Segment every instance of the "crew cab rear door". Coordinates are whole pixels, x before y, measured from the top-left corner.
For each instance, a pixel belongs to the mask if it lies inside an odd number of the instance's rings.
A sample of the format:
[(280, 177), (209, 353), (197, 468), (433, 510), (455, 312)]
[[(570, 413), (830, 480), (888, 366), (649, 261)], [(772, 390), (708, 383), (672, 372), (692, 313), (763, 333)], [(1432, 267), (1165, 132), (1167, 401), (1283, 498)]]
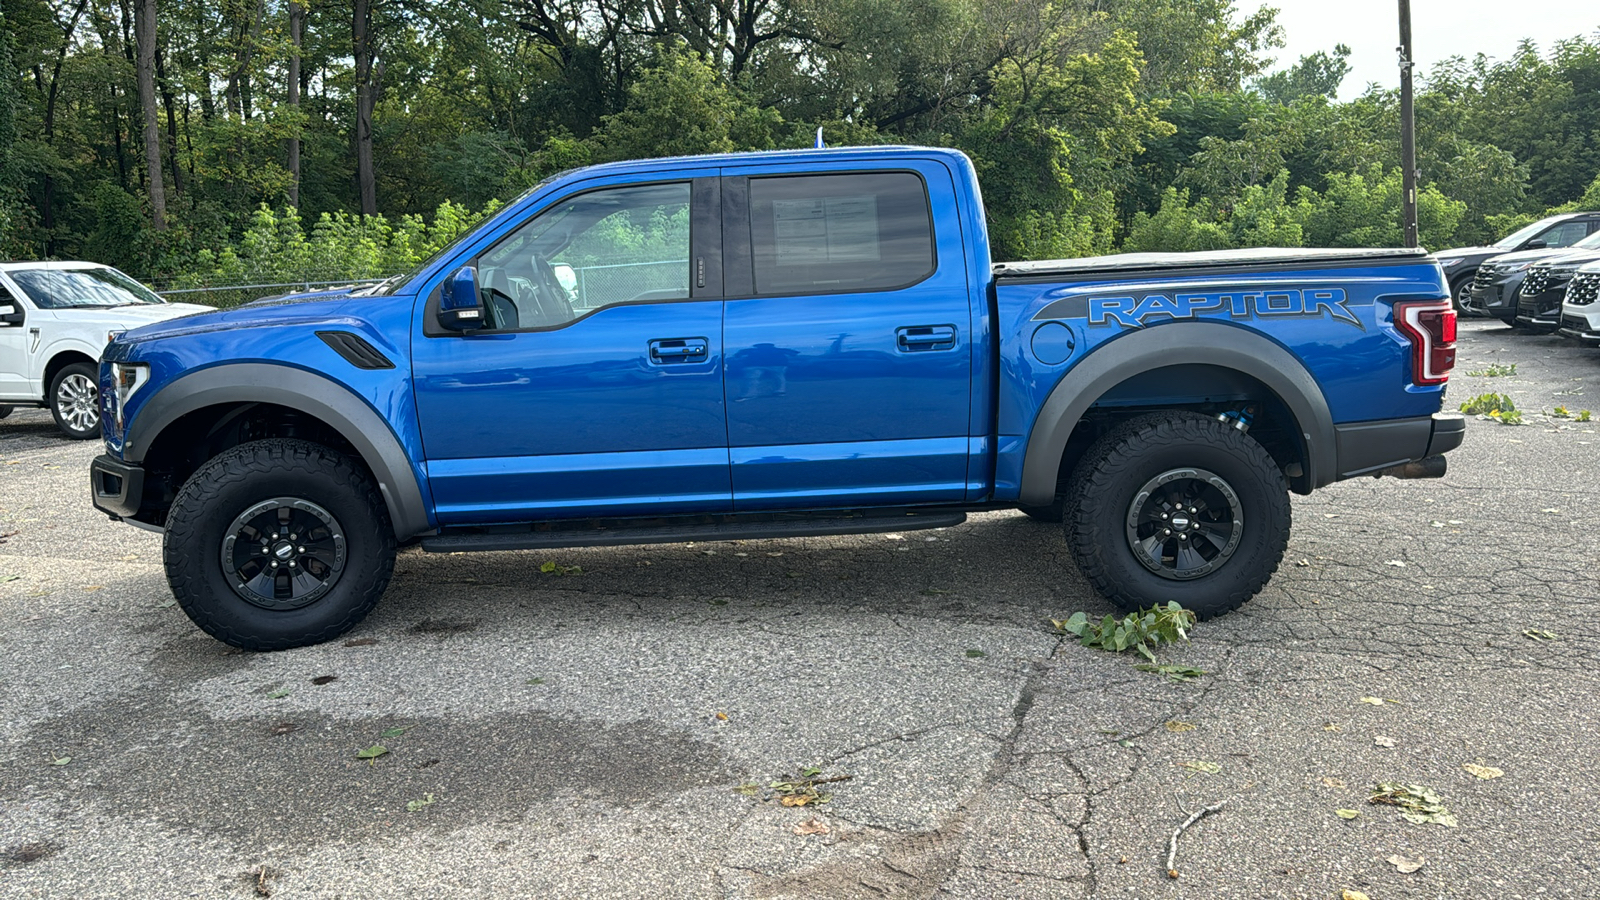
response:
[(717, 169), (709, 168), (655, 175), (646, 183), (633, 176), (611, 176), (577, 183), (469, 253), (489, 327), (463, 334), (434, 327), (438, 288), (425, 305), (413, 345), (417, 407), (437, 517), (446, 526), (575, 517), (731, 511), (723, 394)]
[[(725, 383), (734, 504), (737, 511), (959, 501), (966, 497), (972, 374), (972, 321), (963, 241), (954, 216), (954, 183), (949, 170), (935, 160), (903, 159), (891, 169), (853, 170), (847, 163), (782, 174), (758, 166), (724, 168)], [(935, 228), (935, 210), (943, 210), (941, 227)]]

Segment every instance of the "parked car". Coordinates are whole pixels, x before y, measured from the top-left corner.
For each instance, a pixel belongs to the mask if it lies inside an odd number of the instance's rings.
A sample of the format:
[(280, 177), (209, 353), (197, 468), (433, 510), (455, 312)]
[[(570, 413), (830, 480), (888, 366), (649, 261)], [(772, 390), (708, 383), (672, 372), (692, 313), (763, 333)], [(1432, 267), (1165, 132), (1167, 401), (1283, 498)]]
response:
[(1600, 232), (1588, 236), (1570, 247), (1530, 249), (1495, 257), (1481, 264), (1473, 281), (1465, 307), (1468, 312), (1497, 318), (1509, 325), (1517, 324), (1519, 293), (1531, 268), (1541, 263), (1558, 259), (1573, 253), (1589, 250), (1600, 250)]
[[(530, 190), (411, 274), (373, 287), (310, 294), (128, 331), (102, 354), (106, 451), (87, 472), (99, 510), (164, 534), (168, 580), (181, 607), (204, 631), (232, 645), (265, 651), (328, 641), (360, 622), (386, 590), (400, 543), (453, 552), (885, 532), (956, 525), (970, 512), (1007, 508), (1058, 521), (1088, 582), (1124, 610), (1173, 600), (1206, 618), (1237, 608), (1267, 584), (1289, 543), (1290, 496), (1356, 476), (1441, 477), (1466, 421), (1440, 408), (1455, 354), (1456, 316), (1439, 265), (1420, 249), (1247, 250), (993, 264), (972, 161), (955, 150), (877, 146), (610, 163), (559, 175)], [(600, 276), (635, 266), (649, 278)]]
[(1556, 249), (1567, 247), (1600, 230), (1600, 210), (1551, 216), (1524, 227), (1490, 246), (1455, 248), (1434, 253), (1444, 271), (1458, 309), (1467, 310), (1467, 302), (1474, 278), (1486, 261), (1504, 254), (1527, 250)]
[(0, 419), (17, 406), (48, 407), (62, 433), (76, 440), (100, 436), (98, 358), (113, 333), (193, 313), (214, 311), (209, 307), (193, 304), (169, 303), (132, 278), (114, 268), (91, 262), (0, 262)]
[[(1600, 249), (1589, 250), (1574, 248), (1564, 255), (1544, 260), (1530, 266), (1517, 294), (1517, 306), (1516, 325), (1535, 331), (1554, 331), (1558, 327), (1565, 295), (1576, 272), (1590, 262), (1600, 260)], [(1587, 240), (1600, 242), (1600, 234)]]
[(1600, 345), (1600, 260), (1583, 265), (1573, 276), (1566, 289), (1561, 309), (1559, 331), (1562, 335), (1576, 339), (1588, 345)]

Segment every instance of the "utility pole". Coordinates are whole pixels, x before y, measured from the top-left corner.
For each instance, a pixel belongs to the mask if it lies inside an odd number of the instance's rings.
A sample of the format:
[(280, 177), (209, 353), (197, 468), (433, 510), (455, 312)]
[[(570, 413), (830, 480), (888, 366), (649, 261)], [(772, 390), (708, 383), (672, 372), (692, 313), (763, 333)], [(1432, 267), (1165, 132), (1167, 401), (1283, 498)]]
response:
[(1413, 57), (1410, 0), (1399, 0), (1400, 47), (1398, 47), (1401, 90), (1400, 124), (1401, 130), (1401, 149), (1403, 176), (1402, 225), (1404, 245), (1413, 248), (1419, 246), (1417, 211), (1417, 189), (1418, 173), (1416, 164), (1413, 85)]

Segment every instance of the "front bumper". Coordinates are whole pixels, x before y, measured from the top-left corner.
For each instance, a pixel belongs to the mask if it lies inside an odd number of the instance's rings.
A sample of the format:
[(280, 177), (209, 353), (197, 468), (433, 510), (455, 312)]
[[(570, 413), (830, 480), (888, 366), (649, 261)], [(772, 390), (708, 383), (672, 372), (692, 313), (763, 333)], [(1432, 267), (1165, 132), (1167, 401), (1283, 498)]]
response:
[(1566, 293), (1566, 286), (1564, 283), (1558, 287), (1552, 287), (1531, 295), (1519, 292), (1517, 302), (1515, 322), (1520, 326), (1553, 329), (1557, 327), (1561, 314), (1562, 303)]
[[(1440, 412), (1428, 417), (1335, 425), (1339, 480), (1373, 474), (1411, 462), (1441, 455), (1460, 446), (1465, 437), (1466, 418), (1458, 413)], [(1444, 467), (1440, 466), (1435, 477), (1444, 474)]]
[(1600, 343), (1600, 309), (1592, 309), (1575, 313), (1573, 305), (1569, 304), (1563, 308), (1558, 330), (1561, 335), (1587, 343)]
[(115, 520), (131, 518), (137, 514), (142, 504), (145, 474), (142, 467), (125, 463), (108, 455), (100, 455), (90, 464), (91, 494), (94, 506)]
[(1475, 281), (1465, 306), (1469, 311), (1497, 318), (1508, 323), (1514, 321), (1517, 314), (1517, 296), (1526, 272), (1517, 272), (1488, 279), (1479, 279)]

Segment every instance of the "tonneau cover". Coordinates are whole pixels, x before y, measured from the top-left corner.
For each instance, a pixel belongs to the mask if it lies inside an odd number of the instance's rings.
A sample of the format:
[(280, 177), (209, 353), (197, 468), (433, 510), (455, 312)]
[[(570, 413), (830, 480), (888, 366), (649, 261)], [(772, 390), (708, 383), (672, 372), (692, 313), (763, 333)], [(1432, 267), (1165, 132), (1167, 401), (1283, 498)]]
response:
[(1417, 248), (1251, 248), (1245, 249), (1170, 253), (1132, 253), (1071, 259), (997, 263), (992, 267), (995, 278), (1040, 278), (1053, 276), (1074, 277), (1100, 272), (1124, 272), (1142, 270), (1205, 267), (1235, 267), (1292, 264), (1366, 263), (1376, 264), (1427, 259), (1428, 251)]

